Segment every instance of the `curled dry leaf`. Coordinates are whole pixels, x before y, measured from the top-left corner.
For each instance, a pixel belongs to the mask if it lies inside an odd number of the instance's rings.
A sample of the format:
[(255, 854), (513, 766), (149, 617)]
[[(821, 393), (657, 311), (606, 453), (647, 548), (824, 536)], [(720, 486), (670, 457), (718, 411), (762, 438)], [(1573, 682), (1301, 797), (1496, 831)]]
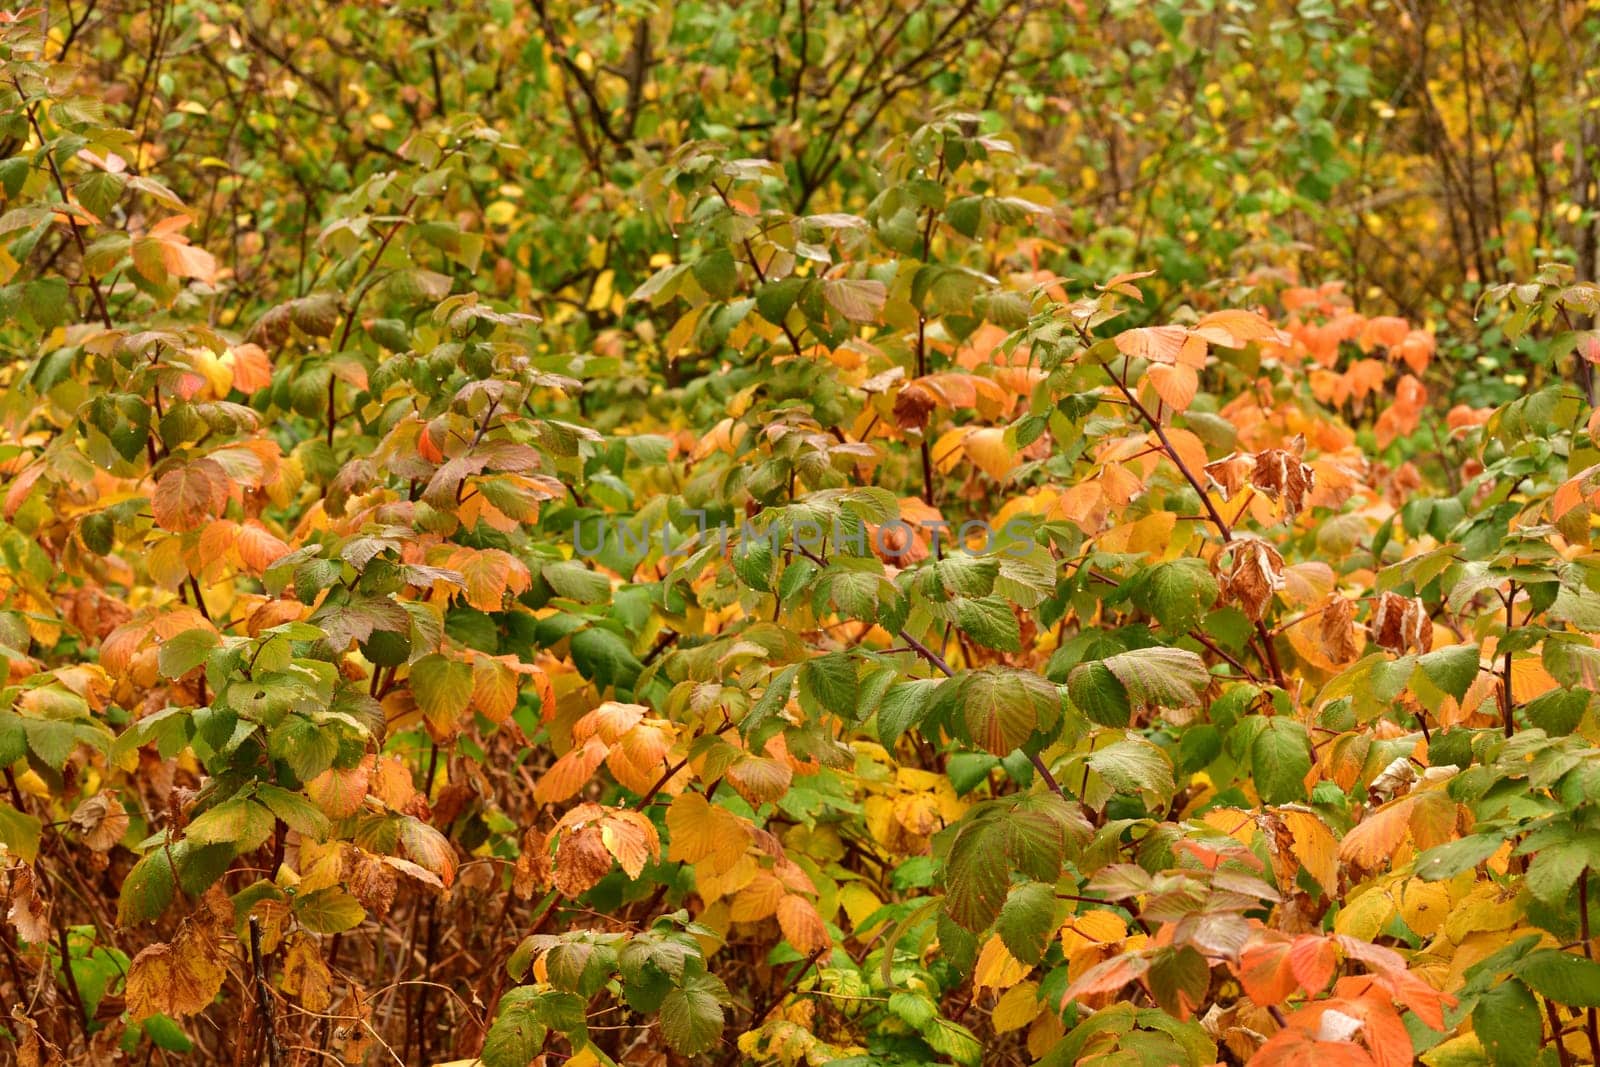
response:
[(514, 867), (513, 880), (513, 892), (524, 901), (553, 883), (553, 862), (546, 835), (536, 827), (530, 827), (523, 835), (520, 853)]
[(1250, 476), (1250, 485), (1274, 500), (1281, 500), (1288, 516), (1292, 518), (1302, 510), (1307, 496), (1314, 486), (1315, 478), (1312, 468), (1301, 461), (1298, 454), (1282, 448), (1272, 448), (1257, 452)]
[(81, 802), (73, 812), (70, 821), (74, 829), (84, 835), (85, 843), (92, 849), (99, 852), (109, 851), (127, 834), (130, 824), (129, 816), (118, 797), (108, 793), (100, 793)]
[(1219, 491), (1225, 500), (1231, 500), (1248, 484), (1254, 468), (1254, 461), (1251, 455), (1234, 453), (1221, 459), (1206, 464), (1204, 470), (1208, 479)]
[(393, 868), (383, 862), (382, 858), (367, 853), (359, 849), (351, 849), (346, 858), (346, 883), (350, 892), (367, 910), (380, 917), (387, 915), (392, 906), (398, 885), (398, 878)]
[(1251, 620), (1262, 621), (1275, 593), (1284, 587), (1284, 561), (1277, 549), (1261, 538), (1247, 535), (1234, 539), (1227, 547), (1232, 555), (1232, 566), (1222, 578), (1222, 596), (1235, 602)]
[(49, 922), (50, 904), (39, 894), (37, 876), (30, 866), (19, 864), (11, 869), (9, 891), (11, 903), (7, 913), (7, 918), (22, 940), (34, 944), (47, 944), (53, 934)]
[(597, 884), (612, 868), (613, 856), (606, 847), (600, 827), (586, 826), (576, 831), (562, 836), (555, 857), (553, 873), (554, 886), (567, 898), (577, 897)]
[(1321, 610), (1317, 630), (1319, 645), (1330, 661), (1338, 665), (1350, 663), (1359, 657), (1362, 647), (1355, 624), (1355, 601), (1336, 593), (1331, 595)]
[(1425, 606), (1419, 597), (1408, 598), (1391, 591), (1383, 592), (1368, 624), (1372, 640), (1381, 647), (1397, 654), (1404, 654), (1409, 651), (1428, 652), (1433, 646), (1433, 624)]

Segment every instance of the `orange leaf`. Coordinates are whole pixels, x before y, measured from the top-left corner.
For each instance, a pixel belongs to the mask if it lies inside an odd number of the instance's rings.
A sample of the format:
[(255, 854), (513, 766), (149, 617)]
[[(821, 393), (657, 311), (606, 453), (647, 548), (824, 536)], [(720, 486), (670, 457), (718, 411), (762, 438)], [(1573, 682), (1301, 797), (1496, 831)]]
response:
[(1226, 309), (1208, 314), (1200, 319), (1194, 329), (1195, 333), (1211, 343), (1230, 348), (1243, 348), (1251, 341), (1268, 340), (1287, 345), (1291, 340), (1288, 335), (1279, 330), (1257, 313), (1239, 309)]
[(597, 738), (591, 737), (585, 742), (563, 754), (535, 784), (534, 793), (535, 800), (542, 804), (558, 803), (576, 795), (590, 779), (606, 758), (609, 747)]
[(1115, 337), (1115, 343), (1118, 350), (1131, 358), (1140, 358), (1162, 363), (1171, 363), (1176, 360), (1189, 336), (1188, 330), (1178, 326), (1138, 327), (1124, 331)]
[(1389, 802), (1370, 814), (1344, 837), (1339, 848), (1339, 855), (1342, 860), (1355, 863), (1368, 870), (1376, 870), (1386, 865), (1407, 834), (1412, 810), (1416, 802), (1415, 795), (1409, 794)]
[(785, 939), (797, 950), (808, 954), (826, 948), (831, 942), (831, 937), (814, 904), (804, 897), (792, 894), (784, 897), (777, 906), (777, 917)]
[(1194, 368), (1182, 363), (1168, 364), (1156, 363), (1149, 368), (1148, 377), (1153, 389), (1167, 406), (1177, 411), (1185, 411), (1193, 401), (1198, 391), (1198, 377)]
[(229, 497), (230, 487), (227, 476), (220, 465), (212, 459), (203, 458), (168, 471), (158, 480), (152, 502), (156, 522), (168, 531), (187, 532), (199, 529), (224, 508)]

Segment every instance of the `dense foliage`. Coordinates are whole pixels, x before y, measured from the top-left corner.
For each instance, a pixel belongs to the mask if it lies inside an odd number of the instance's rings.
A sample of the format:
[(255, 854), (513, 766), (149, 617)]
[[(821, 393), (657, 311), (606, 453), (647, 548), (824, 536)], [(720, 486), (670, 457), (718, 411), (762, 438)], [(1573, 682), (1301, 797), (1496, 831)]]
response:
[(1600, 427), (1591, 368), (1600, 361), (1600, 121), (1593, 3), (977, 1), (547, 2), (83, 0), (0, 14), (0, 767), (0, 1057), (23, 1063), (952, 1064), (1600, 1064), (1600, 554)]

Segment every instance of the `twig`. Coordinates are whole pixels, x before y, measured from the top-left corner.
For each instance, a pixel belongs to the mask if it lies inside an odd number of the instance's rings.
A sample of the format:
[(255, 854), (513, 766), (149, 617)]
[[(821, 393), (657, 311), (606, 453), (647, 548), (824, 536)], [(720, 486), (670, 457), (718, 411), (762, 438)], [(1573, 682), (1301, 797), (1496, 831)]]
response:
[(258, 1005), (265, 1033), (269, 1063), (273, 1067), (280, 1067), (282, 1060), (282, 1050), (275, 1027), (270, 991), (268, 986), (264, 960), (261, 949), (259, 919), (253, 915), (249, 918), (249, 934), (253, 973)]

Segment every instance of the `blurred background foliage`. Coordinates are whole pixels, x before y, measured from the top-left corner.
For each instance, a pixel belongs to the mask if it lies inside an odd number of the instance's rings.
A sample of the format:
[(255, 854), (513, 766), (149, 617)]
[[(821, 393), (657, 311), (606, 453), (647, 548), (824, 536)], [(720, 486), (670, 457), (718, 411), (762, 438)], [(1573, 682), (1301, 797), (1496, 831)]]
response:
[(1541, 263), (1565, 262), (1586, 279), (1599, 274), (1600, 6), (1590, 0), (1529, 4), (1474, 0), (1239, 0), (908, 3), (795, 0), (767, 3), (367, 2), (237, 3), (88, 0), (52, 22), (62, 58), (81, 65), (112, 117), (171, 155), (135, 164), (158, 169), (196, 213), (201, 246), (224, 232), (241, 255), (220, 325), (243, 308), (310, 291), (336, 263), (316, 232), (365, 177), (396, 165), (398, 149), (418, 126), (461, 112), (481, 117), (527, 152), (518, 166), (478, 164), (446, 203), (465, 225), (491, 234), (489, 292), (542, 313), (557, 343), (648, 358), (655, 337), (638, 337), (625, 297), (679, 247), (674, 229), (639, 201), (640, 179), (679, 145), (705, 139), (782, 165), (766, 194), (795, 213), (862, 209), (878, 192), (866, 151), (952, 108), (1015, 140), (1030, 165), (1017, 184), (1054, 210), (1022, 252), (1069, 278), (1100, 279), (1124, 270), (1157, 268), (1156, 292), (1172, 300), (1200, 286), (1343, 279), (1358, 312), (1400, 314), (1438, 330), (1458, 401), (1488, 405), (1516, 396), (1543, 364), (1537, 333), (1508, 346), (1492, 315), (1472, 317), (1486, 285), (1530, 278)]

